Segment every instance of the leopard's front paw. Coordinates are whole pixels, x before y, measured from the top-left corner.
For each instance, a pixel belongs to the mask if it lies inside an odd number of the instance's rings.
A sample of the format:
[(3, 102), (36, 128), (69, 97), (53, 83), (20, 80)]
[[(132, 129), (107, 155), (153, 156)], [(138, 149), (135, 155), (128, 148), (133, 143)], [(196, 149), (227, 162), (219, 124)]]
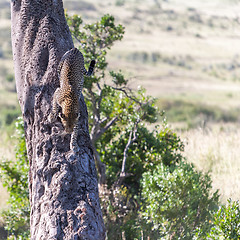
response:
[(48, 122), (51, 123), (55, 121), (56, 120), (56, 116), (54, 114), (50, 113), (48, 117)]
[(73, 152), (77, 152), (78, 148), (77, 140), (77, 136), (78, 135), (74, 134), (74, 131), (71, 136), (70, 147), (70, 148)]

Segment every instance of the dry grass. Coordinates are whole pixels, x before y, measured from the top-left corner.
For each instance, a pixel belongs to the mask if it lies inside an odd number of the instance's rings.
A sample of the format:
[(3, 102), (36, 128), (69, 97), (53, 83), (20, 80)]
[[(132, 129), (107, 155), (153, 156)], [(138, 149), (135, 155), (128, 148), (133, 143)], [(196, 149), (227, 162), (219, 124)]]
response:
[(239, 125), (234, 125), (229, 126), (223, 125), (222, 127), (213, 129), (195, 129), (181, 134), (183, 139), (186, 141), (185, 155), (190, 162), (194, 163), (197, 168), (206, 172), (210, 171), (212, 177), (213, 185), (214, 190), (218, 189), (221, 195), (221, 199), (224, 203), (229, 197), (235, 200), (239, 200), (240, 171), (240, 130)]

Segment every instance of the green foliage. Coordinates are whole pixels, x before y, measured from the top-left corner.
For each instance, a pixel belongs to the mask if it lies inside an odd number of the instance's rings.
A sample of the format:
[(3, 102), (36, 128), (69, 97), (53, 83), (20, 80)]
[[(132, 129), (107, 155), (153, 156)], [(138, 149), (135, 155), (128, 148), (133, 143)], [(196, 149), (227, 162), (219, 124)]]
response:
[(227, 239), (236, 240), (240, 239), (240, 208), (239, 201), (233, 201), (229, 199), (227, 204), (223, 206), (221, 206), (215, 214), (214, 217), (213, 223), (214, 225), (207, 239), (222, 239), (220, 238)]
[[(115, 23), (114, 17), (107, 14), (102, 17), (101, 20), (93, 24), (89, 24), (83, 25), (82, 18), (76, 15), (70, 17), (66, 15), (67, 20), (72, 34), (77, 43), (80, 45), (80, 49), (84, 56), (86, 62), (90, 62), (90, 60), (95, 59), (96, 60), (95, 73), (93, 76), (86, 78), (85, 84), (85, 92), (84, 96), (89, 112), (92, 113), (89, 121), (90, 131), (93, 126), (98, 124), (100, 129), (105, 127), (107, 122), (117, 116), (120, 123), (121, 120), (121, 127), (119, 124), (118, 129), (115, 129), (116, 133), (120, 132), (122, 126), (129, 122), (129, 118), (134, 122), (143, 115), (132, 114), (136, 112), (136, 108), (145, 100), (144, 91), (142, 90), (138, 92), (137, 96), (132, 96), (127, 87), (128, 80), (126, 80), (121, 71), (117, 72), (111, 71), (107, 73), (107, 67), (106, 56), (107, 52), (112, 46), (114, 42), (122, 39), (124, 32), (124, 28), (121, 24), (117, 25)], [(110, 77), (114, 85), (108, 84), (104, 81), (104, 77)], [(106, 118), (106, 122), (102, 120)]]
[(113, 83), (117, 86), (120, 85), (120, 86), (122, 85), (126, 85), (128, 81), (126, 80), (121, 72), (121, 71), (120, 69), (119, 73), (115, 73), (114, 71), (110, 71), (110, 75), (111, 75)]
[(100, 21), (98, 21), (95, 23), (82, 26), (83, 22), (80, 16), (76, 15), (69, 17), (66, 13), (66, 19), (71, 31), (72, 35), (76, 41), (81, 46), (81, 50), (83, 53), (86, 62), (90, 62), (93, 58), (96, 62), (95, 72), (98, 74), (93, 77), (89, 77), (85, 83), (85, 87), (91, 89), (94, 83), (98, 83), (105, 75), (105, 71), (107, 66), (106, 57), (107, 52), (112, 46), (114, 42), (123, 38), (124, 31), (124, 27), (121, 25), (115, 25), (115, 21), (114, 17), (108, 14), (103, 16)]
[[(142, 122), (147, 122), (151, 123), (156, 122), (158, 115), (158, 111), (155, 105), (155, 99), (146, 95), (145, 89), (140, 88), (136, 91), (132, 91), (127, 87), (128, 81), (121, 71), (113, 71), (107, 72), (106, 54), (114, 42), (122, 39), (124, 32), (124, 28), (121, 24), (116, 25), (114, 17), (107, 14), (102, 17), (101, 20), (93, 24), (89, 24), (83, 25), (82, 18), (76, 15), (69, 17), (67, 14), (67, 20), (73, 37), (80, 46), (86, 62), (90, 62), (91, 59), (96, 59), (95, 74), (86, 79), (84, 97), (90, 114), (89, 125), (94, 145), (99, 153), (102, 161), (107, 164), (107, 178), (109, 186), (119, 177), (119, 171), (121, 167), (123, 157), (123, 153), (131, 134), (136, 134), (139, 141), (139, 145), (135, 140), (127, 152), (128, 156), (127, 161), (127, 171), (134, 175), (138, 169), (143, 169), (146, 154), (134, 157), (133, 155), (138, 151), (139, 155), (144, 147), (145, 154), (154, 144), (153, 140), (150, 144), (140, 143), (140, 138), (144, 138), (143, 134), (148, 134), (150, 138), (154, 138), (154, 133), (149, 132)], [(95, 129), (102, 129), (104, 133), (97, 136)], [(132, 181), (134, 182), (141, 177), (141, 170)], [(109, 84), (105, 82), (103, 77), (110, 78)], [(113, 121), (110, 128), (107, 125)], [(136, 133), (134, 133), (136, 127)], [(133, 150), (139, 148), (138, 150)]]
[(143, 215), (149, 222), (154, 224), (154, 229), (158, 231), (161, 237), (169, 237), (172, 239), (192, 239), (198, 230), (198, 228), (201, 228), (203, 237), (209, 230), (210, 226), (209, 221), (213, 220), (211, 213), (217, 206), (219, 198), (218, 192), (214, 192), (211, 196), (211, 180), (209, 174), (204, 174), (195, 170), (193, 165), (182, 162), (176, 167), (167, 167), (161, 164), (155, 167), (155, 170), (144, 173), (142, 181), (142, 195), (144, 200), (144, 204), (142, 210)]
[[(137, 139), (129, 148), (126, 165), (127, 171), (132, 174), (125, 182), (132, 190), (139, 191), (139, 182), (143, 173), (151, 169), (154, 169), (156, 165), (162, 162), (167, 166), (174, 165), (182, 160), (182, 156), (181, 154), (184, 148), (182, 141), (177, 137), (176, 133), (172, 132), (165, 124), (161, 127), (156, 127), (154, 131), (150, 132), (143, 123), (138, 129), (136, 133)], [(101, 155), (104, 162), (107, 163), (107, 175), (109, 178), (108, 185), (110, 186), (117, 180), (119, 171), (122, 163), (124, 149), (127, 143), (129, 134), (129, 130), (122, 131), (117, 137), (114, 137), (115, 129), (113, 128), (101, 138), (101, 142), (98, 143), (98, 147), (101, 151)], [(105, 140), (105, 138), (112, 138), (112, 141)]]
[[(145, 240), (147, 235), (151, 239), (158, 239), (158, 234), (156, 231), (152, 231), (151, 224), (147, 224), (145, 220), (139, 214), (139, 204), (140, 200), (138, 196), (130, 194), (127, 187), (122, 186), (116, 188), (106, 189), (105, 187), (104, 191), (100, 191), (101, 203), (105, 225), (107, 231), (108, 239), (123, 239), (123, 232), (126, 239), (142, 239), (143, 235)], [(106, 192), (102, 197), (101, 192)]]
[[(96, 58), (96, 66), (94, 75), (86, 79), (84, 95), (90, 116), (89, 123), (93, 144), (100, 156), (101, 161), (106, 165), (106, 177), (108, 189), (101, 190), (102, 208), (109, 239), (122, 239), (122, 232), (128, 240), (145, 236), (158, 236), (155, 234), (169, 235), (173, 234), (190, 238), (198, 227), (202, 229), (209, 227), (210, 211), (215, 205), (218, 199), (217, 193), (210, 197), (211, 184), (209, 175), (198, 174), (191, 165), (183, 164), (182, 152), (184, 148), (183, 144), (176, 134), (168, 128), (166, 122), (163, 122), (161, 127), (156, 127), (154, 131), (149, 131), (147, 125), (156, 121), (159, 115), (156, 105), (156, 100), (146, 95), (146, 91), (141, 88), (134, 92), (127, 87), (128, 81), (120, 70), (107, 72), (106, 54), (115, 41), (123, 39), (124, 29), (121, 25), (116, 25), (113, 16), (105, 15), (98, 23), (84, 25), (82, 19), (76, 15), (72, 17), (66, 16), (72, 34), (75, 40), (80, 45), (80, 49), (87, 63)], [(164, 196), (165, 192), (160, 192), (162, 199), (152, 195), (157, 190), (145, 187), (142, 194), (147, 193), (142, 203), (140, 181), (143, 175), (150, 177), (156, 166), (162, 166), (161, 180), (166, 189), (172, 202), (170, 205)], [(140, 203), (146, 204), (150, 206), (162, 206), (163, 213), (155, 208), (150, 211), (155, 211), (156, 221), (151, 226), (138, 212)], [(118, 186), (119, 179), (122, 173), (126, 176)], [(162, 226), (158, 229), (152, 232), (152, 226)], [(180, 219), (186, 219), (183, 226)], [(176, 207), (171, 210), (175, 203)]]
[(16, 160), (5, 160), (0, 162), (0, 177), (4, 187), (6, 187), (9, 193), (9, 198), (8, 202), (9, 208), (3, 211), (2, 215), (5, 222), (5, 229), (8, 231), (9, 235), (8, 239), (29, 239), (29, 225), (30, 209), (28, 197), (29, 196), (28, 187), (28, 164), (26, 148), (25, 139), (24, 133), (23, 122), (22, 118), (18, 118), (16, 122), (16, 133), (17, 145), (15, 149)]

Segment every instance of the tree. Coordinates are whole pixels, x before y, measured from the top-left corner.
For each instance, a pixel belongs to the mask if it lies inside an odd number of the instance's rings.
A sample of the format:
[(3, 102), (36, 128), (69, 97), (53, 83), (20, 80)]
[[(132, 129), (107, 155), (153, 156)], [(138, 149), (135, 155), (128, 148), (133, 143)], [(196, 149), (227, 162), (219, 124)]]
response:
[(73, 47), (72, 39), (64, 15), (62, 0), (51, 1), (17, 0), (11, 2), (12, 22), (12, 41), (17, 91), (19, 101), (23, 116), (29, 165), (29, 190), (31, 210), (30, 222), (31, 230), (31, 239), (104, 239), (105, 231), (99, 202), (97, 178), (88, 130), (88, 115), (83, 96), (80, 101), (81, 111), (80, 121), (82, 128), (78, 133), (78, 142), (79, 148), (76, 153), (70, 151), (69, 145), (70, 139), (70, 134), (63, 134), (63, 126), (58, 122), (54, 126), (47, 121), (51, 108), (52, 96), (59, 84), (57, 76), (57, 67), (61, 57), (65, 52)]
[[(106, 174), (108, 170), (105, 166), (107, 162), (102, 159), (107, 152), (102, 149), (107, 149), (109, 144), (113, 145), (115, 138), (120, 138), (124, 135), (127, 140), (123, 149), (119, 149), (123, 154), (117, 158), (121, 165), (117, 170), (118, 172), (116, 181), (120, 186), (124, 178), (128, 177), (130, 173), (127, 173), (126, 164), (129, 148), (136, 139), (136, 134), (143, 121), (154, 122), (157, 120), (158, 111), (154, 104), (155, 99), (145, 95), (145, 89), (140, 89), (134, 93), (128, 86), (128, 81), (124, 76), (121, 70), (117, 72), (113, 71), (107, 71), (107, 67), (106, 56), (107, 52), (112, 46), (114, 42), (123, 38), (124, 28), (121, 24), (116, 25), (114, 17), (107, 14), (102, 17), (100, 21), (92, 24), (83, 24), (81, 17), (77, 15), (71, 17), (67, 15), (67, 21), (74, 39), (79, 46), (85, 58), (88, 62), (93, 58), (97, 60), (95, 75), (88, 78), (85, 82), (85, 90), (84, 94), (87, 106), (91, 113), (89, 120), (90, 130), (90, 135), (93, 146), (94, 154), (99, 174), (100, 184), (103, 185), (107, 183)], [(104, 155), (100, 153), (104, 151)]]
[(93, 58), (97, 60), (96, 68), (94, 75), (86, 79), (85, 83), (85, 87), (83, 92), (87, 106), (91, 113), (89, 119), (90, 135), (93, 145), (95, 159), (99, 175), (100, 193), (104, 218), (109, 239), (122, 239), (122, 233), (128, 239), (132, 239), (141, 236), (138, 210), (141, 203), (140, 198), (141, 193), (140, 182), (143, 173), (155, 167), (157, 163), (162, 163), (168, 166), (174, 165), (182, 159), (183, 144), (176, 134), (169, 129), (165, 121), (161, 125), (152, 131), (148, 130), (148, 125), (157, 121), (161, 114), (155, 104), (155, 99), (147, 95), (145, 89), (140, 88), (133, 90), (128, 87), (128, 81), (121, 70), (117, 71), (108, 71), (106, 57), (108, 51), (117, 40), (121, 40), (125, 31), (121, 24), (116, 24), (113, 16), (106, 14), (98, 21), (91, 24), (84, 24), (80, 16), (76, 15), (70, 16), (67, 15), (67, 21), (76, 44), (83, 53), (84, 57), (88, 62)]

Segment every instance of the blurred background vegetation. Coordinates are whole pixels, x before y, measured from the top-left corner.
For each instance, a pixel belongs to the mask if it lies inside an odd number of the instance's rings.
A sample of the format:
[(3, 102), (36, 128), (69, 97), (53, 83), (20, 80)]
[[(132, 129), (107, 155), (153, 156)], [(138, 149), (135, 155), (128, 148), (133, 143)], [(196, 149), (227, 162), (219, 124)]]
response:
[[(203, 182), (207, 181), (209, 176), (212, 180), (212, 194), (219, 190), (221, 204), (227, 204), (223, 210), (227, 216), (231, 209), (231, 201), (227, 201), (230, 197), (233, 201), (239, 199), (240, 169), (239, 148), (240, 142), (239, 119), (240, 113), (240, 23), (240, 2), (236, 0), (190, 0), (107, 0), (103, 1), (93, 0), (64, 0), (64, 6), (69, 15), (77, 14), (81, 16), (85, 23), (93, 23), (99, 20), (104, 14), (108, 13), (114, 16), (116, 23), (122, 24), (125, 28), (124, 38), (120, 41), (115, 43), (106, 57), (108, 63), (107, 70), (112, 71), (122, 70), (122, 74), (129, 80), (130, 87), (137, 90), (139, 85), (145, 87), (147, 95), (157, 98), (156, 104), (160, 110), (164, 110), (169, 126), (179, 136), (185, 145), (185, 149), (182, 155), (187, 158), (188, 164), (193, 163), (197, 170), (207, 174)], [(0, 142), (0, 162), (4, 159), (15, 159), (14, 146), (20, 141), (11, 137), (14, 133), (16, 118), (21, 114), (17, 100), (14, 78), (10, 34), (10, 8), (8, 0), (0, 0)], [(7, 210), (6, 200), (10, 197), (6, 189), (0, 186), (0, 210)], [(141, 184), (148, 192), (150, 188), (149, 182), (150, 177), (146, 172)], [(168, 177), (167, 173), (163, 176), (155, 171), (151, 174), (161, 176), (161, 184), (166, 187), (164, 179)], [(155, 124), (163, 124), (159, 115), (159, 121), (154, 124), (149, 124), (148, 129), (152, 130)], [(194, 176), (195, 170), (191, 170), (191, 165), (187, 165), (186, 169)], [(155, 209), (150, 209), (143, 214), (155, 214)], [(214, 232), (220, 231), (221, 225), (218, 229), (212, 231), (210, 239), (213, 239)], [(239, 210), (238, 204), (234, 203), (232, 207), (235, 211)], [(150, 204), (154, 197), (150, 199), (145, 195), (146, 201)], [(0, 217), (0, 226), (5, 224)], [(4, 233), (0, 233), (0, 237), (4, 239)], [(156, 224), (163, 220), (155, 219)], [(106, 83), (112, 79), (106, 77)], [(215, 215), (221, 216), (221, 211)], [(180, 173), (176, 171), (176, 178)]]

